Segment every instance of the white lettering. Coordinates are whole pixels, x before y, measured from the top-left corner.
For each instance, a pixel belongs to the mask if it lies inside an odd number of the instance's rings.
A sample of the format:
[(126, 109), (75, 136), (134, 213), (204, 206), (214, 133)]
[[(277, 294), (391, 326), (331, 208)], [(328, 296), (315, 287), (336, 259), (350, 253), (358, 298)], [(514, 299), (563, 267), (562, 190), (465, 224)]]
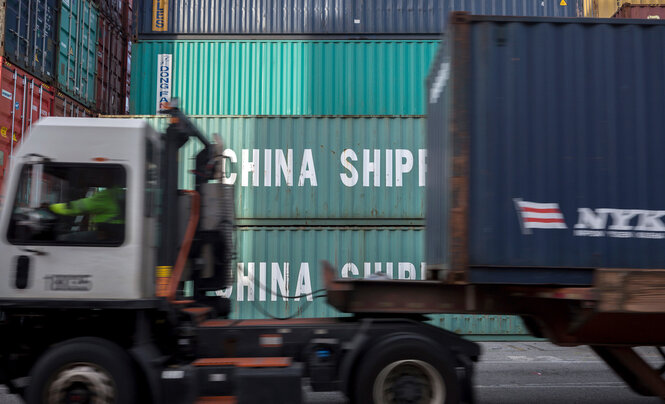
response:
[(317, 182), (315, 169), (311, 149), (305, 149), (303, 154), (303, 158), (298, 186), (303, 186), (306, 179), (310, 179), (310, 186), (317, 186)]
[(350, 276), (349, 274), (355, 275), (359, 275), (359, 273), (358, 269), (356, 265), (352, 263), (346, 263), (342, 268), (341, 272), (342, 278), (349, 278)]
[(289, 263), (285, 262), (283, 264), (284, 269), (284, 273), (281, 271), (278, 263), (272, 263), (271, 270), (272, 268), (271, 293), (271, 301), (276, 301), (277, 299), (276, 289), (279, 287), (280, 294), (285, 302), (289, 299), (283, 296), (289, 296), (288, 295), (289, 265)]
[(608, 230), (619, 230), (617, 231), (631, 230), (633, 226), (628, 223), (637, 215), (642, 213), (644, 211), (638, 210), (630, 210), (608, 209), (597, 209), (596, 211), (600, 213), (610, 213), (612, 217), (613, 221), (612, 225), (608, 227)]
[(265, 151), (264, 149), (264, 186), (269, 187), (271, 186), (272, 172), (271, 173), (272, 167), (272, 152), (270, 149), (266, 149)]
[(418, 151), (419, 181), (419, 186), (422, 187), (426, 186), (426, 176), (427, 168), (426, 164), (427, 150), (425, 149), (419, 149)]
[(403, 181), (403, 174), (410, 172), (413, 166), (413, 157), (412, 153), (408, 150), (404, 149), (395, 149), (395, 161), (396, 167), (395, 182), (395, 186), (402, 187)]
[[(301, 264), (297, 282), (295, 295), (300, 296), (306, 294), (306, 298), (309, 302), (313, 300), (311, 283), (309, 265), (309, 264), (305, 262)], [(299, 302), (300, 298), (299, 297), (294, 300)]]
[(226, 176), (227, 170), (226, 164), (228, 160), (231, 163), (237, 163), (237, 157), (234, 151), (230, 149), (225, 149), (222, 155), (228, 158), (222, 159), (222, 183), (232, 185), (235, 183), (237, 175), (236, 173), (231, 173), (228, 177)]
[(350, 175), (342, 173), (340, 177), (344, 185), (348, 187), (352, 187), (357, 183), (358, 179), (358, 172), (349, 160), (356, 161), (358, 160), (356, 153), (351, 149), (346, 149), (340, 154), (340, 159), (343, 166), (348, 172), (349, 170)]
[(244, 263), (237, 263), (237, 301), (244, 301), (244, 288), (247, 287), (247, 301), (254, 301), (254, 263), (248, 263), (247, 268), (247, 275), (244, 274)]
[(640, 216), (637, 225), (634, 229), (636, 231), (646, 231), (665, 232), (665, 226), (660, 219), (665, 215), (665, 211), (660, 210), (658, 211), (644, 211)]
[(253, 156), (253, 161), (249, 161), (249, 150), (243, 148), (242, 153), (242, 173), (241, 186), (248, 186), (248, 176), (249, 172), (253, 172), (252, 179), (252, 186), (259, 186), (259, 156), (260, 154), (258, 149), (253, 149), (252, 158)]
[(416, 272), (415, 267), (412, 263), (404, 262), (400, 262), (398, 265), (398, 279), (410, 279), (415, 280), (416, 278)]
[(393, 263), (391, 262), (387, 263), (386, 264), (386, 274), (390, 279), (394, 279), (393, 270)]
[(264, 262), (260, 262), (259, 265), (259, 301), (266, 301), (266, 290), (267, 286), (266, 281), (266, 263)]
[(392, 165), (393, 159), (393, 150), (388, 148), (385, 152), (386, 170), (386, 187), (392, 187), (393, 185), (393, 169)]
[(578, 223), (573, 227), (576, 229), (605, 229), (607, 220), (607, 213), (598, 211), (597, 215), (592, 209), (588, 208), (578, 208)]
[(369, 181), (370, 173), (373, 172), (374, 173), (373, 178), (374, 176), (373, 183), (375, 187), (380, 187), (380, 150), (376, 149), (373, 150), (374, 158), (373, 162), (370, 159), (370, 149), (363, 149), (363, 187), (369, 187)]
[(281, 186), (281, 180), (280, 171), (284, 177), (286, 181), (286, 186), (293, 186), (293, 150), (288, 148), (287, 152), (286, 159), (282, 150), (278, 149), (275, 154), (275, 163), (276, 167), (275, 172), (275, 186)]

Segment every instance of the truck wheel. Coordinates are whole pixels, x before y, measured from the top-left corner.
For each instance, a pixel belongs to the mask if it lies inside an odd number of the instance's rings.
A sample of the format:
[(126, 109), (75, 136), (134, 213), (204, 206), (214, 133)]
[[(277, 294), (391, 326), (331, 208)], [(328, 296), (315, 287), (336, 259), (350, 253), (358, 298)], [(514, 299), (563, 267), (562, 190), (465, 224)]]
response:
[(31, 378), (26, 397), (27, 404), (75, 404), (90, 404), (133, 403), (137, 394), (133, 368), (128, 354), (115, 344), (99, 338), (77, 338), (52, 347), (41, 357), (31, 371)]
[(388, 345), (378, 346), (370, 351), (363, 360), (358, 371), (357, 383), (354, 389), (354, 402), (361, 403), (390, 404), (395, 403), (430, 404), (459, 403), (460, 390), (455, 371), (446, 353), (432, 347), (420, 340), (408, 340), (396, 340)]

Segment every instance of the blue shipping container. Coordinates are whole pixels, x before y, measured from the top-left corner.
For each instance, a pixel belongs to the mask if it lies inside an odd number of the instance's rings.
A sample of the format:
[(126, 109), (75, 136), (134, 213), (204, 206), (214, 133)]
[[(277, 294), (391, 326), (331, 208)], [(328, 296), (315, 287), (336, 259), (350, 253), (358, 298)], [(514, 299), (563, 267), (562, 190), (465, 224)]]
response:
[(481, 283), (522, 283), (591, 284), (593, 268), (665, 268), (665, 192), (659, 181), (665, 169), (663, 128), (665, 124), (665, 24), (656, 20), (641, 23), (610, 20), (577, 20), (467, 16), (450, 25), (449, 38), (440, 50), (428, 81), (428, 141), (427, 248), (426, 259), (430, 268), (465, 272), (468, 280)]
[(46, 82), (51, 82), (55, 74), (57, 24), (57, 9), (56, 0), (38, 0), (34, 1), (18, 0), (7, 0), (4, 11), (4, 55), (12, 62)]
[(205, 0), (189, 1), (169, 0), (137, 1), (137, 23), (139, 36), (155, 34), (203, 34), (232, 35), (263, 34), (274, 35), (323, 34), (360, 35), (405, 34), (435, 35), (443, 33), (450, 11), (467, 11), (477, 14), (567, 17), (584, 16), (583, 0), (475, 0), (292, 0), (276, 1), (254, 0)]

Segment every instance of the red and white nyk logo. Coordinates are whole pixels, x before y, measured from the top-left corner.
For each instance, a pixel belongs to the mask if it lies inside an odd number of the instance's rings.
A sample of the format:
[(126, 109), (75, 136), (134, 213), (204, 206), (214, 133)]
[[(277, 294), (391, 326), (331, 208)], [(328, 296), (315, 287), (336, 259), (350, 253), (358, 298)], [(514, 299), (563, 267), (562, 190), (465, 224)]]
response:
[(532, 229), (567, 229), (562, 212), (559, 208), (558, 203), (541, 203), (529, 202), (516, 198), (514, 200), (521, 226), (525, 234), (530, 234)]

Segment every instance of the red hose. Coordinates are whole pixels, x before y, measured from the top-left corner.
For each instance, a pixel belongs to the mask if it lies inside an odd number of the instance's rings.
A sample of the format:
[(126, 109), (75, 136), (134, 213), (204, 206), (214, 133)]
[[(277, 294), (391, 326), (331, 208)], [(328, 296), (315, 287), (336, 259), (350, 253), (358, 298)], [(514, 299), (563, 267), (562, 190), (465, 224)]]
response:
[(182, 191), (185, 193), (192, 195), (192, 206), (189, 220), (185, 234), (176, 262), (174, 269), (169, 281), (168, 288), (167, 300), (171, 302), (175, 299), (175, 297), (178, 285), (181, 279), (195, 233), (199, 219), (200, 199), (199, 193), (195, 191)]

